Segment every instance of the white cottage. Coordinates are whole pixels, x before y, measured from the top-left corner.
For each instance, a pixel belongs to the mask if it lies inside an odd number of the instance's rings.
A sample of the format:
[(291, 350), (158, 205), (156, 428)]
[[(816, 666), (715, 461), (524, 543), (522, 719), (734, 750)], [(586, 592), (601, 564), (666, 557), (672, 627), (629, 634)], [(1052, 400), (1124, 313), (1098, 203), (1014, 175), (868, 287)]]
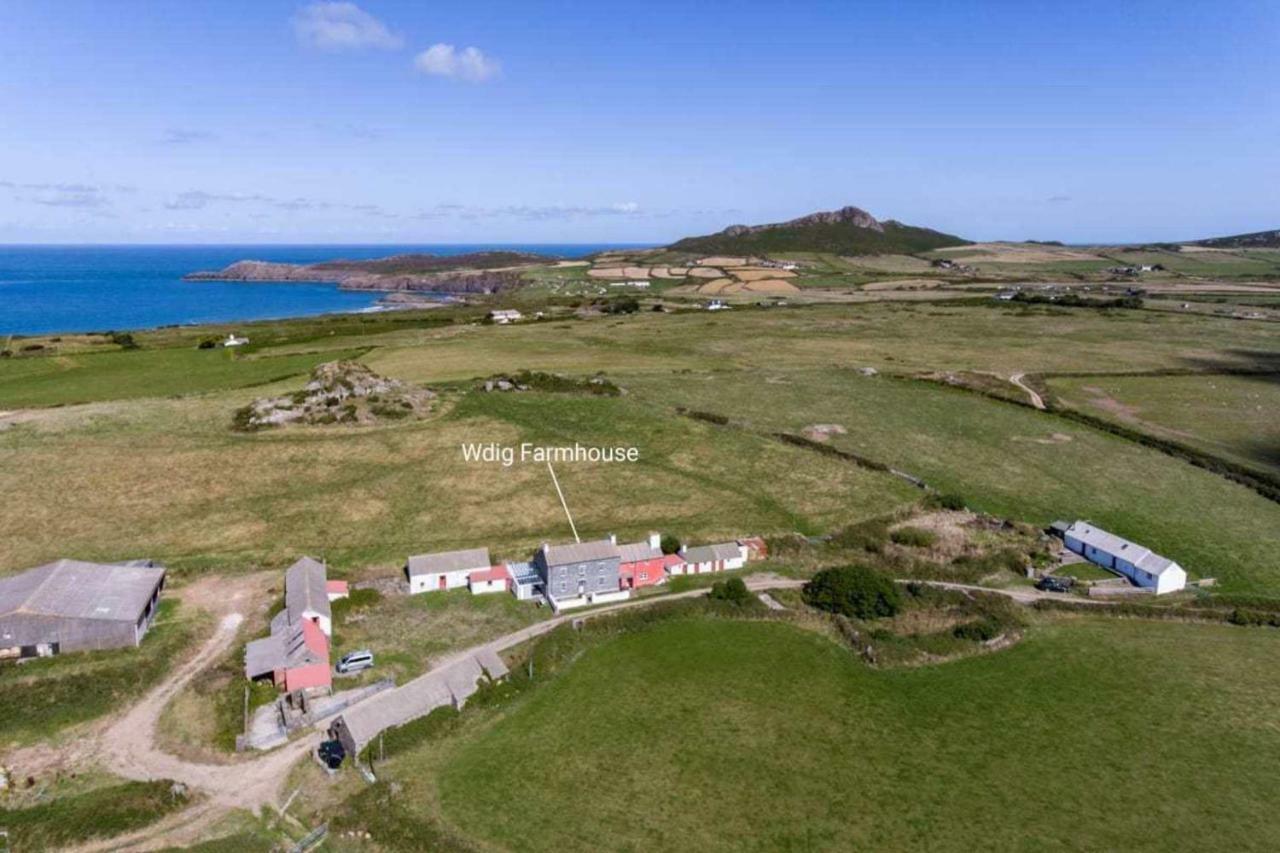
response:
[(1186, 585), (1186, 572), (1175, 561), (1157, 554), (1147, 548), (1101, 529), (1085, 521), (1076, 521), (1064, 531), (1063, 539), (1067, 548), (1096, 564), (1125, 576), (1141, 587), (1152, 588), (1157, 595), (1182, 590)]
[(465, 587), (469, 586), (470, 577), (473, 572), (488, 571), (492, 566), (487, 548), (480, 548), (420, 555), (410, 557), (405, 568), (411, 594)]

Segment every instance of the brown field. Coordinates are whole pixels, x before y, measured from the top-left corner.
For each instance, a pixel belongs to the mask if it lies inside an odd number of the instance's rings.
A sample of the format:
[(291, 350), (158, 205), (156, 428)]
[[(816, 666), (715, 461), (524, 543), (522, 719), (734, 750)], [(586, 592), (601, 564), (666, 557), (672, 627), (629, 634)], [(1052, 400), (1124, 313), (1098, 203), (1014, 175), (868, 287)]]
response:
[(1033, 264), (1069, 261), (1099, 261), (1108, 259), (1098, 254), (1087, 250), (1050, 246), (998, 242), (994, 243), (979, 243), (966, 246), (947, 248), (936, 250), (936, 254), (951, 257), (963, 262), (997, 261), (1003, 263), (1022, 263)]
[(752, 281), (768, 279), (782, 279), (796, 277), (794, 272), (770, 269), (752, 268), (746, 268), (729, 270), (730, 274), (742, 281)]
[(868, 291), (909, 290), (936, 289), (942, 282), (935, 279), (895, 279), (870, 282), (864, 285), (862, 289)]
[(689, 270), (689, 275), (694, 277), (705, 278), (719, 278), (724, 276), (725, 274), (721, 269), (712, 267), (696, 267)]
[(747, 264), (747, 259), (743, 257), (728, 257), (715, 256), (701, 259), (696, 262), (700, 266), (742, 266)]
[(626, 277), (625, 268), (621, 267), (597, 267), (587, 271), (589, 276), (595, 278), (620, 279)]

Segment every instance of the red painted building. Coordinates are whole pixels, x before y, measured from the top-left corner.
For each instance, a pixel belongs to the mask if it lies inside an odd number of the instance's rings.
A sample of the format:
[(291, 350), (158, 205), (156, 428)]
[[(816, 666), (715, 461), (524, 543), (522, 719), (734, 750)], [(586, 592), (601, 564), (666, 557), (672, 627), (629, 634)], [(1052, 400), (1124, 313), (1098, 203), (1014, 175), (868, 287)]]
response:
[(636, 589), (666, 582), (665, 558), (660, 547), (660, 535), (652, 532), (646, 542), (618, 545), (620, 560), (620, 588), (625, 589)]

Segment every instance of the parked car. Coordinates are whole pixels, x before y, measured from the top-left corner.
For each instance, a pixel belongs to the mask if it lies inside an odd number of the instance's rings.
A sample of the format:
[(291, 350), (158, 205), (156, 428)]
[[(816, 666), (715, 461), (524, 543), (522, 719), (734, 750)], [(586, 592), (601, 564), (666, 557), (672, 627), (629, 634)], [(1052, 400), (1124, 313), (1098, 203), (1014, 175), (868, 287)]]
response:
[(326, 740), (321, 743), (318, 748), (317, 753), (322, 762), (331, 770), (336, 770), (341, 766), (346, 754), (345, 749), (340, 741), (336, 740)]
[(1065, 593), (1070, 591), (1074, 583), (1074, 579), (1066, 577), (1045, 576), (1036, 583), (1036, 588), (1042, 591)]
[(374, 667), (374, 657), (372, 652), (368, 650), (358, 650), (342, 656), (336, 666), (336, 672), (343, 674), (349, 674), (358, 672)]

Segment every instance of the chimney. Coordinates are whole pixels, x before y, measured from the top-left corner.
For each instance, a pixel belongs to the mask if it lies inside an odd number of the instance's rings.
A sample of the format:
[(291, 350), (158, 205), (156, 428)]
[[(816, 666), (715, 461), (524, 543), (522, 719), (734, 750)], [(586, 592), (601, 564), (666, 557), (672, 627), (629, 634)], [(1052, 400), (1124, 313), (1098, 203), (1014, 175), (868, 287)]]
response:
[(661, 535), (657, 532), (650, 532), (648, 539), (649, 546), (654, 549), (660, 549), (661, 545)]
[(617, 544), (617, 539), (615, 534), (610, 533), (608, 537), (610, 543), (616, 546)]

